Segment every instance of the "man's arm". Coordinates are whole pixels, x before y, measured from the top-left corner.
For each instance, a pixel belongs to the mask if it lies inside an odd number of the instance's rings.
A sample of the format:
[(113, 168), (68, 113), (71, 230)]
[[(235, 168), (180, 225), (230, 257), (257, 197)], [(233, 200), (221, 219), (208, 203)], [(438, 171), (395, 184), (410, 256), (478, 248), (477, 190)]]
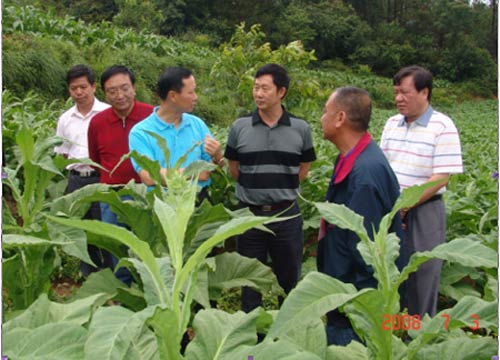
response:
[[(148, 171), (141, 169), (138, 174), (141, 180), (144, 184), (148, 186), (152, 186), (155, 185), (155, 182), (151, 177)], [(166, 171), (168, 171), (164, 168), (161, 168), (160, 170), (160, 174), (162, 178), (162, 184), (165, 185), (164, 180), (166, 176)]]
[[(438, 190), (447, 185), (449, 181), (449, 173), (445, 173), (441, 174), (434, 174), (425, 182), (427, 183), (436, 181), (440, 181), (438, 184), (432, 187), (425, 190), (418, 202), (418, 203), (413, 206), (415, 207), (424, 203), (427, 201), (438, 192)], [(404, 220), (410, 208), (405, 208), (400, 210), (401, 218), (404, 222)], [(403, 224), (403, 227), (407, 226)]]
[(92, 118), (89, 125), (87, 136), (88, 147), (89, 157), (91, 160), (99, 164), (101, 164), (100, 159), (98, 146), (97, 139), (97, 131), (95, 130), (95, 126), (93, 126), (93, 122), (94, 118)]
[(307, 178), (309, 170), (310, 170), (311, 163), (309, 162), (305, 163), (300, 163), (299, 174), (299, 181), (301, 182)]
[(239, 177), (239, 161), (229, 160), (228, 161), (228, 166), (229, 172), (233, 178), (237, 181)]
[(441, 174), (434, 174), (428, 179), (426, 183), (437, 181), (439, 181), (440, 182), (436, 185), (432, 187), (425, 190), (419, 201), (415, 206), (417, 206), (424, 203), (437, 193), (440, 189), (448, 184), (449, 180), (449, 175), (448, 173), (445, 173)]

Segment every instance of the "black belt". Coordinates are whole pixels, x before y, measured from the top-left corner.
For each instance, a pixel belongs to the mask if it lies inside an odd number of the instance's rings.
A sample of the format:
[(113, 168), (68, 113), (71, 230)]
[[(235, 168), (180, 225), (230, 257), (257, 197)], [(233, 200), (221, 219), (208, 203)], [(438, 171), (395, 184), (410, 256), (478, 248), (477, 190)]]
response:
[(439, 200), (443, 199), (442, 198), (442, 194), (437, 194), (428, 199), (425, 203), (431, 202)]
[(276, 203), (264, 205), (255, 205), (242, 202), (240, 202), (244, 207), (248, 207), (252, 210), (255, 210), (265, 212), (269, 212), (286, 209), (287, 208), (291, 206), (295, 203), (295, 200), (285, 200), (287, 201), (283, 201)]
[(84, 171), (72, 170), (74, 169), (70, 170), (70, 174), (85, 178), (91, 177), (95, 177), (99, 176), (99, 172), (98, 172), (94, 170)]

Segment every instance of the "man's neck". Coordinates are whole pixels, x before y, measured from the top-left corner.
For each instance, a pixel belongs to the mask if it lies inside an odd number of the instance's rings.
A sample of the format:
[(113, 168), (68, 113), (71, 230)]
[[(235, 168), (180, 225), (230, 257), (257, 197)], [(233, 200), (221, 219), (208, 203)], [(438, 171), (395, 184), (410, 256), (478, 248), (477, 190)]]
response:
[(182, 112), (174, 111), (171, 107), (165, 106), (160, 105), (160, 106), (157, 111), (157, 116), (163, 121), (168, 124), (172, 124), (177, 128), (179, 127), (182, 117)]
[(411, 116), (407, 116), (405, 117), (405, 121), (409, 124), (413, 123), (415, 121), (421, 117), (428, 109), (430, 105), (431, 104), (427, 104), (423, 110), (418, 114)]
[(365, 134), (365, 132), (350, 132), (349, 134), (345, 136), (344, 141), (338, 145), (339, 152), (345, 156), (348, 153), (354, 148)]
[(281, 104), (265, 111), (260, 109), (258, 111), (259, 115), (263, 122), (267, 124), (269, 126), (274, 126), (279, 120), (283, 114), (283, 109), (281, 105)]
[(81, 105), (83, 106), (76, 105), (78, 111), (81, 115), (85, 116), (92, 110), (94, 102), (94, 100), (88, 105)]

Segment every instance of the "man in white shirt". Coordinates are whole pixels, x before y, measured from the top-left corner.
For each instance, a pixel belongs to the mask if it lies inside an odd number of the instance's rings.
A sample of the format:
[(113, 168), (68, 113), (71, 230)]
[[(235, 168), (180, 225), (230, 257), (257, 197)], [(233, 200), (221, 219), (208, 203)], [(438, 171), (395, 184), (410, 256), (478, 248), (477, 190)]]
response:
[[(109, 105), (100, 101), (95, 97), (96, 85), (96, 77), (94, 71), (86, 65), (79, 64), (70, 68), (67, 74), (67, 81), (70, 95), (75, 105), (61, 115), (58, 121), (56, 135), (65, 139), (64, 143), (53, 150), (69, 159), (84, 159), (89, 157), (88, 151), (87, 132), (91, 118), (101, 111), (107, 109)], [(68, 172), (68, 185), (66, 193), (70, 193), (87, 185), (99, 182), (99, 173), (87, 165), (74, 163), (67, 166)], [(110, 254), (91, 245), (89, 245), (89, 256), (99, 268), (111, 266)], [(100, 211), (98, 203), (93, 203), (84, 218), (100, 220)], [(81, 271), (86, 276), (97, 269), (82, 262)]]
[[(401, 214), (407, 250), (409, 256), (416, 252), (429, 251), (446, 241), (446, 213), (443, 198), (450, 175), (463, 172), (462, 155), (459, 135), (456, 127), (451, 118), (433, 109), (430, 103), (432, 92), (432, 74), (427, 69), (417, 66), (410, 66), (401, 69), (393, 78), (395, 101), (399, 114), (388, 119), (382, 133), (380, 145), (396, 175), (401, 189), (436, 181), (436, 185), (427, 189), (421, 197), (418, 203), (409, 209), (402, 209)], [(408, 314), (413, 315), (417, 314), (422, 317), (427, 313), (432, 317), (436, 314), (442, 262), (436, 258), (421, 265), (417, 271), (409, 276), (407, 286)]]

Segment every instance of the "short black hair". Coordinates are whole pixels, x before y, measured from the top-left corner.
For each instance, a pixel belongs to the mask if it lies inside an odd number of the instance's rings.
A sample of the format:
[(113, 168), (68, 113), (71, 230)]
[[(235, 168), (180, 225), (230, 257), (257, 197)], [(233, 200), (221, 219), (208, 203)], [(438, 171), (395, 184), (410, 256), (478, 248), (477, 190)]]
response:
[(83, 64), (79, 64), (72, 66), (68, 71), (66, 77), (66, 78), (68, 86), (70, 82), (75, 79), (78, 78), (85, 76), (91, 85), (95, 84), (96, 80), (96, 76), (94, 71), (88, 66)]
[(130, 69), (123, 65), (116, 65), (116, 64), (107, 68), (103, 73), (100, 80), (101, 86), (102, 89), (105, 90), (104, 85), (107, 80), (111, 77), (117, 74), (124, 74), (128, 75), (133, 86), (135, 83), (135, 75)]
[(428, 93), (427, 100), (429, 101), (431, 100), (432, 88), (433, 77), (431, 72), (425, 68), (418, 66), (414, 65), (400, 69), (393, 79), (393, 85), (400, 85), (401, 81), (408, 76), (412, 76), (416, 89), (419, 93), (422, 89), (428, 88)]
[(341, 110), (345, 112), (353, 129), (360, 132), (368, 131), (372, 108), (370, 94), (365, 90), (357, 87), (349, 86), (347, 87), (342, 87), (335, 90), (334, 102), (337, 106), (338, 110)]
[(165, 100), (167, 96), (168, 92), (172, 90), (178, 93), (181, 92), (184, 85), (183, 80), (188, 78), (192, 76), (192, 72), (186, 68), (180, 67), (169, 67), (161, 74), (158, 80), (157, 85), (157, 93), (161, 100)]
[(273, 79), (273, 83), (274, 83), (278, 90), (284, 87), (286, 90), (284, 97), (289, 87), (290, 82), (290, 78), (285, 68), (277, 64), (266, 64), (257, 70), (254, 79), (256, 79), (264, 75), (271, 75)]

